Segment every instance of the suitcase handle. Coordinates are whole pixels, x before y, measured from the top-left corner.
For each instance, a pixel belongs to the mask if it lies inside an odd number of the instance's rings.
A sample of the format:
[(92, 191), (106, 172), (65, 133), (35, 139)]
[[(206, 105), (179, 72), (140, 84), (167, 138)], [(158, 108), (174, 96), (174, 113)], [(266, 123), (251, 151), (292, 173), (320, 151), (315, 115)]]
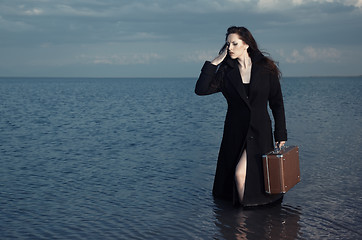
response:
[(282, 150), (286, 148), (288, 146), (284, 145), (280, 147), (279, 148), (279, 143), (274, 149), (273, 153), (277, 153)]

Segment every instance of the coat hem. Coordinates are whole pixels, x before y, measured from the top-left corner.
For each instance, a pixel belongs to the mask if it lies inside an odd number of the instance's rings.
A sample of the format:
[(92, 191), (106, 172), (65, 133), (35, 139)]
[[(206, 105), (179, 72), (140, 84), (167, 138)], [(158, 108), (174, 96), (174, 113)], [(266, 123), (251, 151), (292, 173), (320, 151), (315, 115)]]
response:
[(263, 203), (254, 203), (244, 204), (246, 203), (241, 204), (244, 209), (251, 209), (256, 208), (269, 207), (277, 205), (282, 203), (284, 196), (284, 194), (281, 194), (279, 198), (275, 199), (272, 201), (267, 202)]

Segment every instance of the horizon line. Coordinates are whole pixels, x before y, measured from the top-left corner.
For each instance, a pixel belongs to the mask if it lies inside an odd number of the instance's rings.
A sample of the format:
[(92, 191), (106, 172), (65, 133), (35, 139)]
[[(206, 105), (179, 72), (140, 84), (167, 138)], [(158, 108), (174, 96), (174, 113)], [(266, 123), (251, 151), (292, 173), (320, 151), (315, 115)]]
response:
[[(97, 79), (101, 78), (112, 79), (123, 79), (128, 78), (135, 79), (148, 78), (152, 79), (159, 78), (174, 78), (172, 79), (181, 78), (198, 78), (198, 76), (183, 76), (179, 77), (171, 76), (167, 76), (159, 77), (155, 76), (155, 77), (136, 76), (130, 77), (132, 76), (121, 76), (117, 77), (113, 76), (114, 77), (108, 76), (97, 76), (93, 77), (87, 76), (0, 76), (0, 78), (65, 78), (92, 78)], [(358, 75), (316, 75), (296, 76), (283, 76), (280, 78), (326, 78), (347, 77), (362, 77), (362, 74)]]

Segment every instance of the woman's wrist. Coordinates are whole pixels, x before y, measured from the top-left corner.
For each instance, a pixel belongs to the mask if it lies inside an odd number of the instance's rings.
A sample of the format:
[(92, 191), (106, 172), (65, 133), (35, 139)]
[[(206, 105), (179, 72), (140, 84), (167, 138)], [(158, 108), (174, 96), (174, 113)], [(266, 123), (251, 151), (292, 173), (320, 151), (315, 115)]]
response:
[(211, 65), (212, 64), (216, 66), (217, 66), (223, 61), (221, 61), (217, 58), (215, 58), (215, 59), (211, 61)]
[(222, 63), (222, 62), (225, 58), (227, 54), (227, 51), (225, 50), (222, 52), (210, 62), (214, 65), (217, 66)]

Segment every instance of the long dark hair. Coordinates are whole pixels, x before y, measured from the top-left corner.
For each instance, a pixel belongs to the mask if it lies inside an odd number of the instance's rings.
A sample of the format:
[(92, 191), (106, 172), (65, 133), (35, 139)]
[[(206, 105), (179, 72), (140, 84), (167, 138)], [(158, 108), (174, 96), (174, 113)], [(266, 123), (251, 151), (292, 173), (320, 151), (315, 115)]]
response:
[[(262, 52), (259, 49), (257, 43), (254, 38), (250, 31), (247, 28), (243, 27), (232, 26), (227, 29), (226, 38), (231, 34), (238, 34), (238, 35), (242, 41), (246, 43), (249, 47), (248, 52), (261, 53), (264, 55), (264, 59), (266, 68), (278, 76), (279, 80), (281, 77), (281, 73), (278, 67), (276, 62), (270, 57), (268, 53)], [(221, 53), (227, 46), (227, 42), (222, 48), (220, 51)]]

